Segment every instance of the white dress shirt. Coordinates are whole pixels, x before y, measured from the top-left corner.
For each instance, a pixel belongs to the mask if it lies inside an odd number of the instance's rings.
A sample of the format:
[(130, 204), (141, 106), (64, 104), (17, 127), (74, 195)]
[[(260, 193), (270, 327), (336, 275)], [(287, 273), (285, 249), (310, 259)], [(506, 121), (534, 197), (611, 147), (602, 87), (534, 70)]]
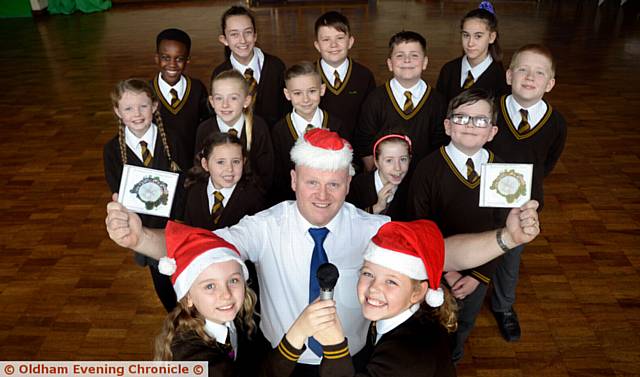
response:
[(509, 95), (506, 99), (506, 104), (508, 113), (510, 118), (513, 123), (514, 127), (517, 129), (521, 121), (522, 117), (519, 109), (524, 109), (528, 111), (528, 121), (530, 126), (530, 130), (535, 128), (543, 118), (547, 111), (547, 104), (542, 100), (538, 101), (537, 103), (530, 107), (526, 108), (522, 106), (514, 99), (512, 95)]
[(474, 169), (479, 177), (481, 170), (481, 165), (487, 163), (489, 159), (489, 153), (486, 149), (482, 148), (476, 152), (473, 156), (468, 156), (457, 148), (451, 141), (445, 148), (445, 151), (453, 163), (456, 168), (460, 173), (463, 177), (468, 178), (467, 173), (467, 168), (466, 163), (468, 158), (471, 158), (474, 164)]
[(227, 337), (227, 334), (230, 333), (230, 341), (233, 348), (235, 354), (234, 359), (237, 358), (237, 352), (238, 354), (237, 346), (238, 348), (237, 332), (235, 326), (233, 322), (227, 322), (223, 324), (216, 323), (205, 318), (205, 332), (211, 337), (215, 339), (217, 343), (224, 345)]
[(403, 323), (407, 320), (420, 308), (420, 304), (413, 304), (410, 308), (400, 313), (395, 316), (388, 319), (380, 320), (376, 322), (376, 335), (375, 345), (379, 341), (382, 336), (387, 333), (394, 329)]
[(264, 64), (264, 54), (259, 47), (254, 47), (253, 56), (249, 64), (245, 65), (241, 63), (231, 54), (230, 61), (234, 69), (238, 70), (244, 75), (246, 69), (250, 67), (253, 71), (253, 77), (258, 84), (260, 82), (261, 74), (261, 70)]
[[(314, 242), (308, 231), (313, 226), (302, 217), (295, 201), (285, 201), (253, 216), (245, 216), (238, 224), (231, 227), (216, 230), (215, 233), (236, 246), (243, 258), (249, 259), (256, 264), (260, 289), (260, 296), (262, 315), (260, 327), (266, 337), (275, 348), (283, 336), (309, 302), (309, 272)], [(335, 290), (337, 309), (352, 354), (356, 353), (364, 346), (368, 323), (362, 315), (356, 289), (359, 271), (363, 262), (363, 252), (369, 241), (381, 225), (389, 221), (389, 217), (369, 214), (345, 202), (338, 213), (326, 226), (329, 230), (324, 246), (329, 261), (338, 267), (340, 275)], [(308, 348), (302, 355), (299, 362), (307, 364), (319, 364), (321, 359)]]
[(410, 91), (412, 95), (412, 101), (414, 108), (416, 107), (422, 98), (425, 93), (427, 89), (427, 85), (425, 81), (421, 79), (414, 86), (410, 88), (404, 88), (394, 77), (390, 82), (390, 86), (395, 99), (400, 108), (402, 109), (406, 101), (405, 92)]
[[(384, 186), (380, 172), (377, 168), (374, 174), (374, 180), (375, 188), (377, 195), (381, 191)], [(387, 203), (391, 203), (394, 197), (395, 191), (387, 198)]]
[(245, 118), (243, 114), (241, 114), (237, 121), (232, 125), (231, 126), (227, 125), (224, 121), (220, 116), (216, 115), (216, 119), (220, 132), (226, 133), (232, 128), (236, 130), (237, 132), (237, 137), (241, 139), (244, 124), (245, 122)]
[(127, 146), (132, 150), (141, 161), (144, 161), (142, 154), (142, 149), (140, 143), (141, 141), (145, 141), (147, 144), (147, 148), (153, 157), (155, 157), (154, 153), (155, 149), (155, 144), (157, 132), (157, 127), (153, 122), (149, 128), (141, 138), (139, 138), (125, 126), (125, 142)]
[(167, 103), (171, 104), (172, 97), (170, 93), (170, 89), (175, 89), (177, 93), (179, 101), (183, 99), (186, 89), (186, 78), (182, 75), (176, 84), (172, 86), (167, 83), (162, 77), (159, 72), (158, 81), (158, 85), (161, 92), (163, 96)]
[(324, 117), (322, 110), (318, 107), (315, 112), (311, 121), (308, 121), (299, 115), (298, 115), (294, 109), (291, 114), (291, 119), (294, 127), (298, 135), (301, 136), (305, 134), (307, 125), (310, 124), (317, 128), (322, 128)]
[(347, 73), (349, 68), (349, 60), (350, 59), (346, 58), (341, 65), (335, 68), (327, 63), (322, 59), (320, 61), (320, 65), (325, 76), (332, 84), (335, 88), (335, 71), (337, 71), (339, 75), (341, 82), (344, 82)]
[(463, 87), (467, 77), (468, 71), (472, 71), (471, 72), (476, 82), (481, 75), (482, 75), (491, 64), (494, 61), (489, 53), (486, 58), (480, 63), (474, 67), (471, 67), (470, 63), (469, 63), (466, 55), (462, 58), (461, 71), (461, 80), (460, 87)]
[(213, 195), (215, 191), (220, 191), (223, 196), (222, 204), (225, 208), (237, 184), (229, 188), (216, 189), (213, 184), (211, 178), (208, 180), (207, 191), (207, 196), (209, 204), (209, 209), (212, 209), (215, 202), (215, 199)]

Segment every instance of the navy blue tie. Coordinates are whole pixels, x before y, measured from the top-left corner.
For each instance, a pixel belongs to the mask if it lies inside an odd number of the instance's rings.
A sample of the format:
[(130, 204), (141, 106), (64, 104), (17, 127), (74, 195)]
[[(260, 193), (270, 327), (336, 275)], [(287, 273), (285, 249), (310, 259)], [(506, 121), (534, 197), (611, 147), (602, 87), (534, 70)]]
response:
[[(324, 228), (310, 228), (309, 232), (314, 241), (314, 247), (310, 266), (309, 285), (309, 303), (313, 302), (320, 294), (320, 289), (316, 274), (319, 267), (321, 265), (328, 262), (328, 260), (323, 244), (328, 234), (329, 230), (323, 227)], [(311, 336), (308, 341), (309, 348), (318, 356), (322, 356), (322, 346)]]

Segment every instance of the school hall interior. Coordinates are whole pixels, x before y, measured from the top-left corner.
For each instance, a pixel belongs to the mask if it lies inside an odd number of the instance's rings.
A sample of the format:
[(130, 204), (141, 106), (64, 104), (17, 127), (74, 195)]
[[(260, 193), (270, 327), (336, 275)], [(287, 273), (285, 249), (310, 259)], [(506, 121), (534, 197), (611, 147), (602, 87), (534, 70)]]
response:
[[(223, 60), (223, 47), (217, 40), (220, 29), (220, 16), (233, 1), (148, 1), (140, 2), (115, 2), (111, 9), (101, 13), (5, 18), (0, 21), (2, 76), (0, 112), (0, 360), (151, 360), (153, 337), (159, 332), (165, 313), (154, 292), (148, 271), (135, 265), (131, 253), (116, 246), (105, 233), (105, 206), (111, 197), (103, 176), (102, 146), (118, 132), (108, 93), (118, 80), (132, 76), (150, 78), (158, 71), (154, 61), (156, 33), (165, 28), (177, 27), (187, 31), (193, 40), (189, 74), (206, 82), (212, 69)], [(524, 250), (516, 307), (523, 331), (519, 343), (504, 342), (487, 305), (482, 310), (457, 370), (460, 376), (640, 376), (640, 133), (637, 110), (640, 106), (640, 32), (639, 5), (632, 1), (621, 5), (619, 0), (526, 1), (498, 0), (494, 1), (506, 66), (516, 48), (525, 43), (543, 43), (551, 49), (557, 61), (556, 87), (545, 98), (565, 116), (569, 127), (567, 145), (557, 167), (545, 181), (546, 204), (541, 216), (542, 234)], [(365, 2), (293, 2), (277, 5), (264, 3), (252, 8), (256, 15), (259, 47), (280, 57), (288, 65), (301, 60), (315, 60), (313, 23), (320, 14), (336, 8), (349, 18), (356, 41), (351, 56), (374, 71), (378, 85), (390, 76), (385, 64), (389, 36), (403, 29), (418, 31), (427, 37), (429, 64), (423, 79), (434, 85), (441, 65), (461, 54), (459, 19), (477, 5), (478, 1), (380, 0)]]

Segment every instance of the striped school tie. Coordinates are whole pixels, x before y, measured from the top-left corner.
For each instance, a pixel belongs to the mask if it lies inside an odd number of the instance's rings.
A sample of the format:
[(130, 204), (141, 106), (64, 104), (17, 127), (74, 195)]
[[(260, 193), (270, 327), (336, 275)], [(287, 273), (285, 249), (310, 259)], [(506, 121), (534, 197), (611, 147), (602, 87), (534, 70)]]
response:
[(254, 73), (253, 69), (249, 68), (247, 68), (244, 73), (245, 80), (247, 81), (249, 85), (248, 94), (252, 96), (252, 98), (251, 105), (255, 104), (257, 88), (258, 83), (254, 77)]
[(144, 141), (140, 141), (142, 156), (143, 163), (145, 167), (150, 167), (152, 164), (153, 158), (150, 152), (147, 147), (147, 143)]
[(525, 109), (520, 109), (521, 118), (521, 122), (519, 124), (518, 129), (518, 133), (522, 135), (530, 131), (531, 127), (528, 121), (528, 111)]
[(414, 108), (414, 106), (412, 100), (412, 94), (410, 91), (406, 91), (405, 90), (404, 95), (406, 99), (404, 104), (403, 111), (406, 114), (408, 114), (412, 112)]
[(236, 129), (232, 128), (231, 128), (226, 132), (230, 135), (236, 137), (238, 137), (238, 131)]
[(370, 345), (375, 345), (376, 343), (377, 338), (377, 334), (376, 321), (372, 321), (370, 326), (369, 333), (369, 342), (372, 344)]
[(176, 107), (178, 103), (179, 105), (180, 99), (178, 98), (178, 94), (176, 90), (172, 88), (171, 90), (170, 88), (171, 102), (171, 107)]
[(479, 176), (475, 170), (474, 164), (472, 159), (468, 158), (466, 162), (467, 172), (467, 179), (470, 183), (474, 183), (475, 182), (479, 179)]
[(466, 78), (463, 85), (463, 89), (467, 89), (469, 88), (475, 83), (474, 78), (470, 70), (469, 70)]
[(314, 128), (315, 128), (313, 124), (307, 124), (307, 125), (305, 129), (305, 133), (313, 129)]
[(224, 197), (220, 191), (215, 191), (213, 195), (214, 195), (214, 204), (211, 211), (212, 216), (214, 224), (216, 225), (219, 223), (223, 209), (224, 209), (223, 202)]
[(340, 76), (337, 70), (335, 70), (334, 73), (334, 88), (338, 89), (342, 84), (342, 82), (340, 78)]

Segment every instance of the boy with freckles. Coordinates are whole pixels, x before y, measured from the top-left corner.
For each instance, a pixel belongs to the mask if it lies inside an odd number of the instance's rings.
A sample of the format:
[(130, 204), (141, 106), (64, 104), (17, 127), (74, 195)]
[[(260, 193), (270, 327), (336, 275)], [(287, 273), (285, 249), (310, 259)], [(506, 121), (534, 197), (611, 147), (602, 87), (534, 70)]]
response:
[[(528, 44), (518, 49), (514, 54), (506, 74), (507, 83), (511, 86), (512, 94), (500, 97), (497, 123), (500, 130), (489, 145), (492, 150), (507, 162), (526, 163), (533, 164), (532, 198), (540, 203), (539, 212), (544, 204), (543, 179), (550, 174), (559, 159), (564, 147), (567, 135), (566, 122), (559, 112), (543, 99), (544, 94), (550, 92), (555, 84), (555, 64), (551, 53), (544, 45)], [(494, 293), (492, 297), (492, 310), (502, 334), (506, 341), (517, 341), (521, 334), (518, 318), (513, 307), (519, 274), (520, 256), (523, 246), (511, 252), (499, 263), (494, 279)]]
[(158, 107), (169, 137), (174, 140), (179, 152), (180, 160), (176, 161), (182, 170), (186, 171), (193, 166), (193, 154), (198, 125), (210, 115), (207, 106), (208, 93), (206, 87), (200, 80), (192, 78), (184, 74), (190, 59), (191, 40), (187, 33), (178, 29), (166, 29), (159, 33), (156, 40), (156, 48), (155, 61), (159, 68), (159, 72), (151, 81), (151, 85), (160, 102)]

